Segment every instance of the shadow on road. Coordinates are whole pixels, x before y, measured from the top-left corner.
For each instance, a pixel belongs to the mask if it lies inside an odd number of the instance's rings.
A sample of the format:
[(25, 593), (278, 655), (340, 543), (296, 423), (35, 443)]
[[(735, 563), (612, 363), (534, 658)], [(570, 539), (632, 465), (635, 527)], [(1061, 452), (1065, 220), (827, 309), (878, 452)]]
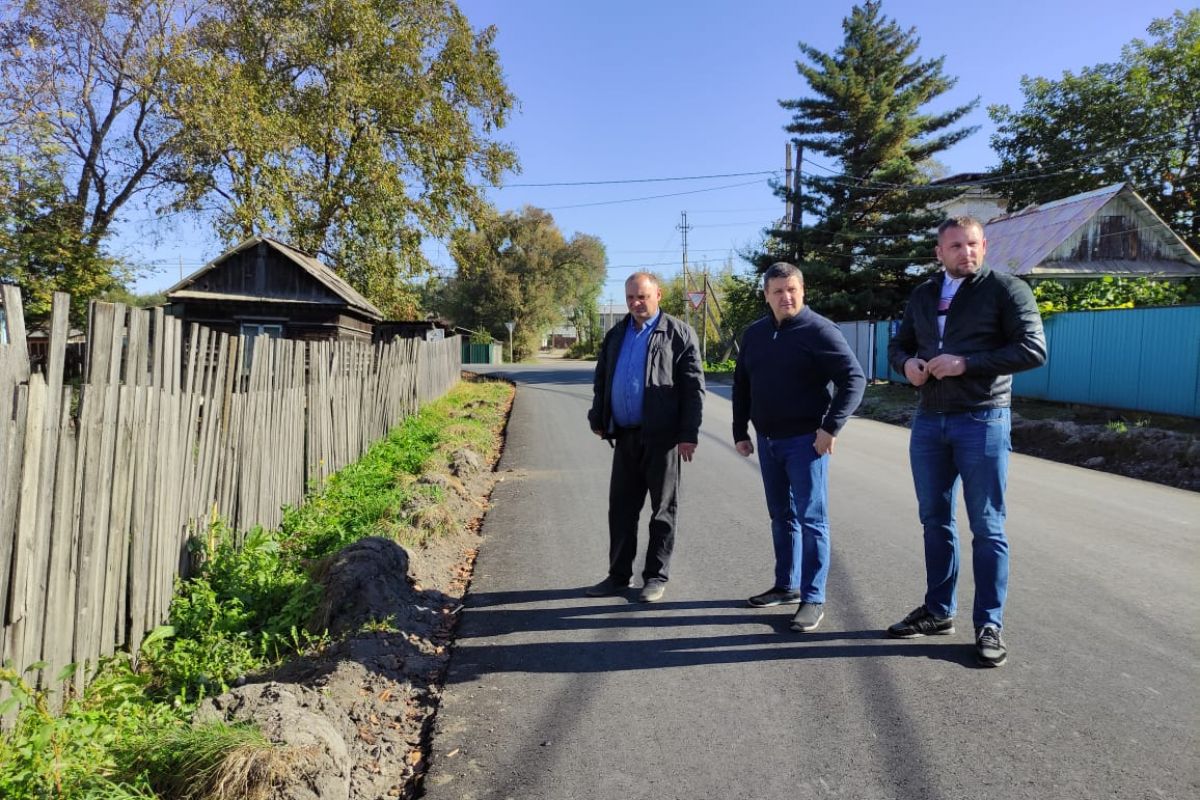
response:
[[(928, 640), (901, 642), (885, 638), (880, 629), (826, 630), (802, 635), (790, 630), (791, 609), (740, 609), (741, 600), (672, 601), (649, 604), (635, 603), (636, 590), (631, 589), (626, 603), (620, 598), (603, 598), (565, 605), (558, 601), (580, 599), (581, 588), (484, 593), (467, 598), (468, 611), (460, 625), (452, 681), (468, 681), (495, 672), (587, 673), (806, 659), (879, 659), (895, 657), (935, 659), (974, 667), (974, 649), (969, 643)], [(544, 632), (575, 632), (559, 641), (545, 641)], [(661, 635), (691, 630), (694, 635)], [(526, 641), (504, 641), (514, 635)]]

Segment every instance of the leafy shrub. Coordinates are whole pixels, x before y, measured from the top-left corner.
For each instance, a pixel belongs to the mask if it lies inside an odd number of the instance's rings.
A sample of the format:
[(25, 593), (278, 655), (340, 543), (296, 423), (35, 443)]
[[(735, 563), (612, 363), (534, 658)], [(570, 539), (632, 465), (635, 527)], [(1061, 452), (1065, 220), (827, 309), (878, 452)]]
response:
[[(156, 797), (144, 780), (134, 775), (125, 775), (125, 764), (120, 756), (121, 744), (142, 736), (154, 736), (181, 723), (179, 713), (168, 706), (145, 703), (143, 696), (149, 677), (134, 671), (127, 656), (121, 655), (103, 662), (81, 698), (69, 698), (58, 715), (50, 713), (50, 690), (34, 690), (11, 667), (0, 668), (0, 682), (7, 685), (12, 696), (0, 706), (0, 713), (16, 712), (13, 726), (0, 737), (0, 798), (79, 797), (125, 800)], [(75, 668), (71, 666), (56, 677), (56, 686), (71, 678)]]
[(593, 359), (597, 357), (600, 343), (599, 338), (594, 340), (584, 341), (578, 340), (571, 344), (564, 357), (570, 359)]
[(1042, 317), (1065, 311), (1094, 310), (1176, 305), (1188, 299), (1188, 285), (1163, 281), (1154, 281), (1143, 277), (1135, 278), (1115, 278), (1110, 275), (1084, 282), (1063, 284), (1056, 281), (1041, 281), (1032, 288)]

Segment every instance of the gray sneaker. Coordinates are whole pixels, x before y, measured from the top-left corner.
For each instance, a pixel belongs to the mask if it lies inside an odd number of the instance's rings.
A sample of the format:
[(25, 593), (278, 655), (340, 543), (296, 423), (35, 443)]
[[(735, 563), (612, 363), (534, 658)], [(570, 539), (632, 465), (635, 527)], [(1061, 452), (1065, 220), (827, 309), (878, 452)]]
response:
[(646, 582), (638, 597), (640, 602), (655, 602), (661, 599), (664, 595), (666, 583), (661, 580), (651, 580)]
[(822, 603), (816, 603), (802, 602), (791, 623), (791, 629), (800, 632), (811, 632), (818, 627), (824, 616)]
[(1007, 649), (1002, 640), (999, 629), (992, 625), (985, 625), (978, 630), (976, 636), (977, 659), (980, 666), (993, 667), (999, 667), (1007, 661)]
[(800, 591), (790, 591), (776, 587), (773, 587), (767, 591), (749, 598), (746, 603), (751, 607), (762, 608), (800, 603), (801, 598)]

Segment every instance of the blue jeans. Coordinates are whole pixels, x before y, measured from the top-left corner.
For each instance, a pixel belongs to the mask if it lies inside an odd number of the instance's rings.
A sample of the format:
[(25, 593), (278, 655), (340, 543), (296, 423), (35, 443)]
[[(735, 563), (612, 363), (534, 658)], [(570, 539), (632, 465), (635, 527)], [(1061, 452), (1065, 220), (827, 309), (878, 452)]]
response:
[(910, 441), (910, 459), (920, 518), (923, 526), (927, 580), (926, 607), (936, 616), (949, 617), (956, 613), (956, 586), (959, 570), (959, 551), (955, 512), (955, 493), (961, 480), (972, 536), (972, 559), (975, 584), (973, 622), (976, 629), (988, 623), (1001, 628), (1009, 574), (1009, 549), (1005, 534), (1005, 493), (1010, 442), (1011, 416), (1008, 407), (958, 413), (918, 412), (914, 419)]
[(760, 467), (771, 524), (775, 557), (775, 587), (791, 591), (799, 591), (804, 602), (823, 603), (830, 556), (827, 491), (828, 457), (817, 455), (814, 449), (815, 433), (801, 436), (771, 439), (759, 434), (757, 440)]

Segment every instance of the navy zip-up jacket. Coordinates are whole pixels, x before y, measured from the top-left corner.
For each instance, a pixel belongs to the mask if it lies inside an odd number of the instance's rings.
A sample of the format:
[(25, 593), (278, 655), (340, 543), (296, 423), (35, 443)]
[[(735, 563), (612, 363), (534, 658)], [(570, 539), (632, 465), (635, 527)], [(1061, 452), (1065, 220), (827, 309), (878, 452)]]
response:
[(748, 423), (752, 421), (758, 434), (774, 438), (809, 434), (821, 428), (835, 437), (860, 404), (865, 388), (865, 374), (839, 328), (831, 321), (804, 306), (797, 315), (779, 324), (769, 315), (753, 323), (745, 332), (734, 372), (733, 397), (733, 434), (735, 442), (749, 440)]

